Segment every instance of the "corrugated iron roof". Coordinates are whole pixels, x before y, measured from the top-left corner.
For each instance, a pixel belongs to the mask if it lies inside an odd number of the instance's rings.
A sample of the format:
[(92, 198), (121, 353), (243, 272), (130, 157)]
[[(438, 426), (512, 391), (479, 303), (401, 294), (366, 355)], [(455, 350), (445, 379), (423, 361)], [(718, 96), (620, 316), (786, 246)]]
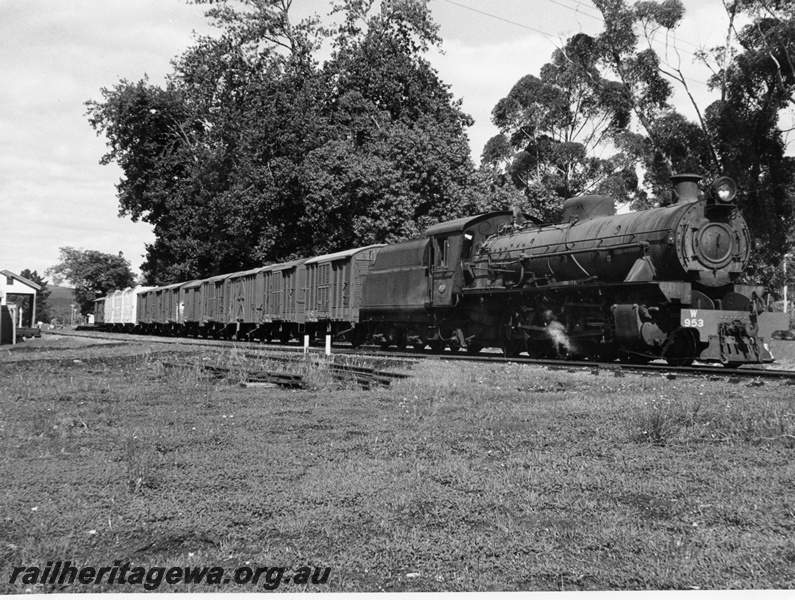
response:
[(305, 264), (311, 264), (323, 262), (329, 262), (350, 257), (360, 252), (383, 247), (385, 244), (378, 244), (359, 248), (342, 251), (311, 258), (307, 260)]
[(19, 275), (7, 270), (0, 270), (0, 274), (1, 274), (7, 277), (11, 277), (18, 280), (23, 283), (39, 291), (41, 290), (41, 286)]

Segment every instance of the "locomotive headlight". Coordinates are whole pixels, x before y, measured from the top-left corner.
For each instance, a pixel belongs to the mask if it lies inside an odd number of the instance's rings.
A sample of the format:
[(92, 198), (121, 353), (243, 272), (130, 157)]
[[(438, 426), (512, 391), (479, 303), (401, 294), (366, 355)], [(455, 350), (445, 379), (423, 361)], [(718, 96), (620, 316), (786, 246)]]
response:
[(712, 185), (713, 194), (720, 203), (728, 204), (732, 202), (736, 195), (737, 191), (736, 183), (730, 178), (726, 176), (722, 176), (715, 180)]

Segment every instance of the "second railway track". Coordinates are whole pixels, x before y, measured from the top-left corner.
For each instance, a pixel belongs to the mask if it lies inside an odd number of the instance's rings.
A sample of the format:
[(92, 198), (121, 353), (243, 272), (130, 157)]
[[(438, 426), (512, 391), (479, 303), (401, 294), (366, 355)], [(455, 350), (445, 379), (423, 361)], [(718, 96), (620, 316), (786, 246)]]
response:
[[(711, 365), (695, 365), (688, 367), (679, 367), (657, 363), (642, 365), (608, 362), (537, 359), (517, 357), (506, 358), (498, 353), (471, 355), (447, 352), (433, 353), (429, 351), (403, 350), (387, 351), (364, 348), (355, 349), (344, 346), (336, 346), (332, 353), (337, 356), (358, 356), (376, 359), (405, 361), (435, 359), (447, 361), (463, 361), (524, 364), (556, 369), (611, 371), (617, 373), (634, 373), (666, 375), (672, 377), (739, 378), (777, 379), (795, 382), (795, 370), (744, 367), (740, 368), (728, 368)], [(127, 340), (131, 342), (177, 344), (227, 348), (233, 347), (248, 350), (266, 351), (281, 354), (301, 355), (305, 352), (303, 346), (285, 344), (184, 337), (167, 337), (132, 334), (118, 334), (86, 330), (57, 330), (49, 334), (110, 340)], [(323, 355), (323, 347), (310, 346), (309, 353), (313, 355)]]

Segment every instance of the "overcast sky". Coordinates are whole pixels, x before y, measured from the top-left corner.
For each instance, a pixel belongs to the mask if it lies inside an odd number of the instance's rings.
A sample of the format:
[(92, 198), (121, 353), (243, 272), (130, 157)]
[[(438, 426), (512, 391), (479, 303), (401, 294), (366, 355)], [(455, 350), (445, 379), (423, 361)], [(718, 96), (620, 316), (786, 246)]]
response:
[[(42, 273), (58, 261), (60, 247), (69, 246), (111, 253), (124, 252), (137, 274), (145, 252), (144, 243), (154, 241), (150, 226), (119, 217), (115, 186), (122, 174), (117, 165), (101, 166), (98, 162), (106, 150), (105, 140), (97, 136), (85, 117), (85, 101), (101, 99), (100, 88), (113, 86), (122, 79), (137, 81), (147, 75), (152, 84), (161, 84), (171, 69), (170, 62), (192, 43), (194, 32), (212, 33), (200, 7), (177, 0), (0, 0), (0, 251), (0, 268), (18, 272), (26, 268)], [(596, 34), (602, 29), (598, 11), (586, 0), (431, 0), (430, 6), (441, 29), (445, 54), (432, 54), (431, 61), (476, 123), (469, 133), (474, 158), (478, 161), (484, 143), (497, 132), (490, 121), (490, 111), (522, 75), (537, 74), (554, 49), (576, 32)], [(720, 0), (685, 0), (689, 11), (678, 33), (681, 49), (692, 53), (698, 45), (715, 46), (724, 43), (726, 22)], [(692, 67), (692, 54), (682, 54), (683, 64), (691, 75), (693, 91), (706, 100), (705, 70)], [(293, 0), (297, 14), (326, 14), (331, 3), (324, 0)], [(681, 94), (678, 108), (690, 116), (692, 112)]]

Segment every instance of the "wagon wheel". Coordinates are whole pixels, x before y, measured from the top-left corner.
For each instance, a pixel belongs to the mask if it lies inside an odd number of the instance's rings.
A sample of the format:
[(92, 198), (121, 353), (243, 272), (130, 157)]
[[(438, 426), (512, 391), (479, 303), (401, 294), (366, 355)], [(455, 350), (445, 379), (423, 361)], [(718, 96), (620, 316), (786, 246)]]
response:
[(398, 328), (393, 338), (393, 342), (399, 350), (405, 349), (408, 344), (408, 338), (406, 330), (401, 328)]
[(280, 343), (285, 344), (289, 342), (291, 337), (289, 331), (281, 331), (279, 335), (279, 339)]
[(445, 340), (439, 339), (428, 341), (432, 352), (436, 354), (440, 354), (444, 351), (446, 344)]
[(420, 352), (424, 351), (424, 350), (426, 346), (425, 342), (417, 342), (412, 345), (415, 351)]
[(482, 344), (470, 343), (467, 347), (467, 353), (471, 355), (475, 355), (479, 353), (483, 348)]
[(358, 326), (356, 326), (353, 331), (350, 335), (349, 339), (351, 344), (354, 349), (358, 348), (362, 345), (364, 341), (366, 336), (366, 332)]
[(458, 340), (453, 339), (449, 344), (450, 351), (453, 353), (456, 353), (460, 351), (462, 347)]

